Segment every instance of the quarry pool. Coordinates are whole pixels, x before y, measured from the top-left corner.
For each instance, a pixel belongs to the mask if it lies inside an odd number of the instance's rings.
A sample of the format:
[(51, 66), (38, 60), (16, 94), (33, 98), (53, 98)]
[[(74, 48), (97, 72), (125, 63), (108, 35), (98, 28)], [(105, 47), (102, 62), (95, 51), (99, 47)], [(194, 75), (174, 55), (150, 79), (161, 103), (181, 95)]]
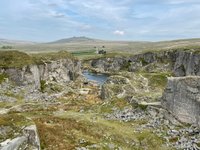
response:
[(101, 85), (106, 81), (109, 76), (106, 74), (97, 73), (89, 72), (88, 70), (84, 70), (83, 73), (84, 77), (85, 77), (90, 81), (94, 81), (98, 83), (100, 85)]

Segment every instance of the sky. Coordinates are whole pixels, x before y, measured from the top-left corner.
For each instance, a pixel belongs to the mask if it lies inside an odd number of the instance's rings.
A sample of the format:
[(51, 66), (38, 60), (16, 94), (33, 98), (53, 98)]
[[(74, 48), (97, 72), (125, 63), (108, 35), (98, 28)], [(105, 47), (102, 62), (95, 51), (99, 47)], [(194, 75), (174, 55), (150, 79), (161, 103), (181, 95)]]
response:
[(98, 39), (113, 40), (145, 41), (157, 41), (190, 38), (200, 38), (200, 0), (0, 0), (0, 38), (9, 39), (43, 42), (51, 41), (76, 36), (84, 36)]

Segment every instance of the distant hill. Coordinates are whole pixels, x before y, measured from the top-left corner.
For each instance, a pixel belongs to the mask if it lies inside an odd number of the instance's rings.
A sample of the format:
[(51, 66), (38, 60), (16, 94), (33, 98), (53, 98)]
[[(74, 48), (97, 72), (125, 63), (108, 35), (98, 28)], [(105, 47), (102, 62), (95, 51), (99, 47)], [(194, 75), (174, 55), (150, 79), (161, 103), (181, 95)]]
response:
[(145, 41), (117, 41), (103, 40), (90, 38), (82, 36), (80, 37), (75, 37), (67, 38), (47, 43), (37, 43), (24, 41), (0, 39), (0, 51), (5, 49), (2, 49), (3, 46), (12, 46), (12, 49), (16, 49), (21, 51), (33, 53), (44, 52), (51, 52), (64, 50), (69, 52), (94, 50), (96, 48), (100, 48), (104, 46), (106, 51), (109, 52), (132, 53), (138, 53), (146, 51), (162, 50), (176, 48), (194, 47), (196, 49), (197, 46), (200, 50), (200, 38), (186, 39), (180, 39), (168, 41), (151, 42)]
[(83, 37), (73, 37), (64, 39), (56, 40), (58, 41), (49, 42), (49, 44), (55, 44), (68, 43), (72, 43), (87, 42), (91, 42), (100, 41), (102, 40), (94, 39), (90, 38), (82, 36)]

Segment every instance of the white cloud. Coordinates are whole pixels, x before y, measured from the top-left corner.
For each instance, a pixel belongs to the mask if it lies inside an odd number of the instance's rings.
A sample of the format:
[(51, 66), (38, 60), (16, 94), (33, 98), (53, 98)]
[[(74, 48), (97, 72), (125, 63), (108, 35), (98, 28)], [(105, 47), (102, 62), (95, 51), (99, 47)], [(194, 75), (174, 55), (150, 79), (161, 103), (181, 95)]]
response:
[(115, 38), (132, 39), (142, 39), (146, 38), (153, 39), (177, 37), (189, 36), (194, 37), (200, 36), (199, 28), (200, 24), (200, 13), (198, 13), (200, 9), (200, 0), (123, 0), (119, 1), (111, 0), (90, 0), (92, 1), (84, 0), (23, 0), (19, 1), (5, 0), (0, 0), (0, 5), (5, 7), (0, 8), (0, 23), (1, 33), (4, 32), (14, 36), (21, 36), (22, 34), (18, 35), (19, 31), (24, 33), (23, 37), (30, 38), (34, 36), (35, 40), (39, 37), (48, 39), (51, 37), (50, 34), (58, 37), (70, 36), (72, 35), (76, 36), (81, 35), (93, 36), (97, 38), (100, 36), (109, 39)]
[(183, 3), (187, 4), (186, 3), (192, 4), (190, 3), (199, 3), (199, 0), (167, 0), (166, 2), (170, 4), (185, 4)]
[(125, 33), (125, 32), (120, 30), (117, 30), (113, 32), (116, 36), (117, 35), (123, 36)]
[(56, 18), (63, 18), (67, 16), (65, 14), (54, 11), (50, 11), (50, 16), (52, 16)]

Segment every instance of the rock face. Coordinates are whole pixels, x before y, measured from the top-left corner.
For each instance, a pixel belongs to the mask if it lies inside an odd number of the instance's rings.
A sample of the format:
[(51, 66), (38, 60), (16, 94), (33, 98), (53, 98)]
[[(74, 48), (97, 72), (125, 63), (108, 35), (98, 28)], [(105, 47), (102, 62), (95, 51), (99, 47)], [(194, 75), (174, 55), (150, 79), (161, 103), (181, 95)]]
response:
[(91, 64), (92, 67), (100, 69), (101, 71), (108, 72), (115, 72), (120, 70), (124, 70), (126, 69), (127, 71), (134, 72), (142, 69), (148, 72), (164, 72), (169, 71), (173, 72), (174, 75), (178, 77), (180, 76), (193, 75), (200, 75), (200, 54), (196, 52), (192, 52), (192, 50), (187, 51), (183, 51), (171, 50), (172, 51), (151, 52), (136, 55), (127, 57), (123, 57), (103, 58), (97, 59), (92, 61)]
[(200, 77), (198, 76), (188, 76), (186, 77), (171, 77), (168, 79), (168, 83), (163, 95), (162, 100), (162, 105), (173, 114), (181, 121), (187, 123), (194, 124), (198, 124), (200, 127)]
[(200, 54), (192, 52), (179, 52), (177, 53), (176, 54), (176, 59), (174, 67), (174, 72), (175, 76), (181, 76), (196, 75), (200, 75)]
[(33, 85), (33, 89), (37, 89), (36, 90), (40, 89), (40, 86), (41, 80), (50, 81), (63, 82), (67, 82), (71, 80), (74, 80), (81, 72), (81, 66), (80, 62), (75, 60), (69, 59), (62, 59), (60, 60), (48, 62), (44, 62), (43, 64), (37, 65), (28, 65), (21, 68), (9, 68), (3, 69), (5, 68), (0, 68), (0, 73), (4, 73), (8, 75), (10, 80), (17, 84), (15, 85), (22, 86), (29, 85)]

